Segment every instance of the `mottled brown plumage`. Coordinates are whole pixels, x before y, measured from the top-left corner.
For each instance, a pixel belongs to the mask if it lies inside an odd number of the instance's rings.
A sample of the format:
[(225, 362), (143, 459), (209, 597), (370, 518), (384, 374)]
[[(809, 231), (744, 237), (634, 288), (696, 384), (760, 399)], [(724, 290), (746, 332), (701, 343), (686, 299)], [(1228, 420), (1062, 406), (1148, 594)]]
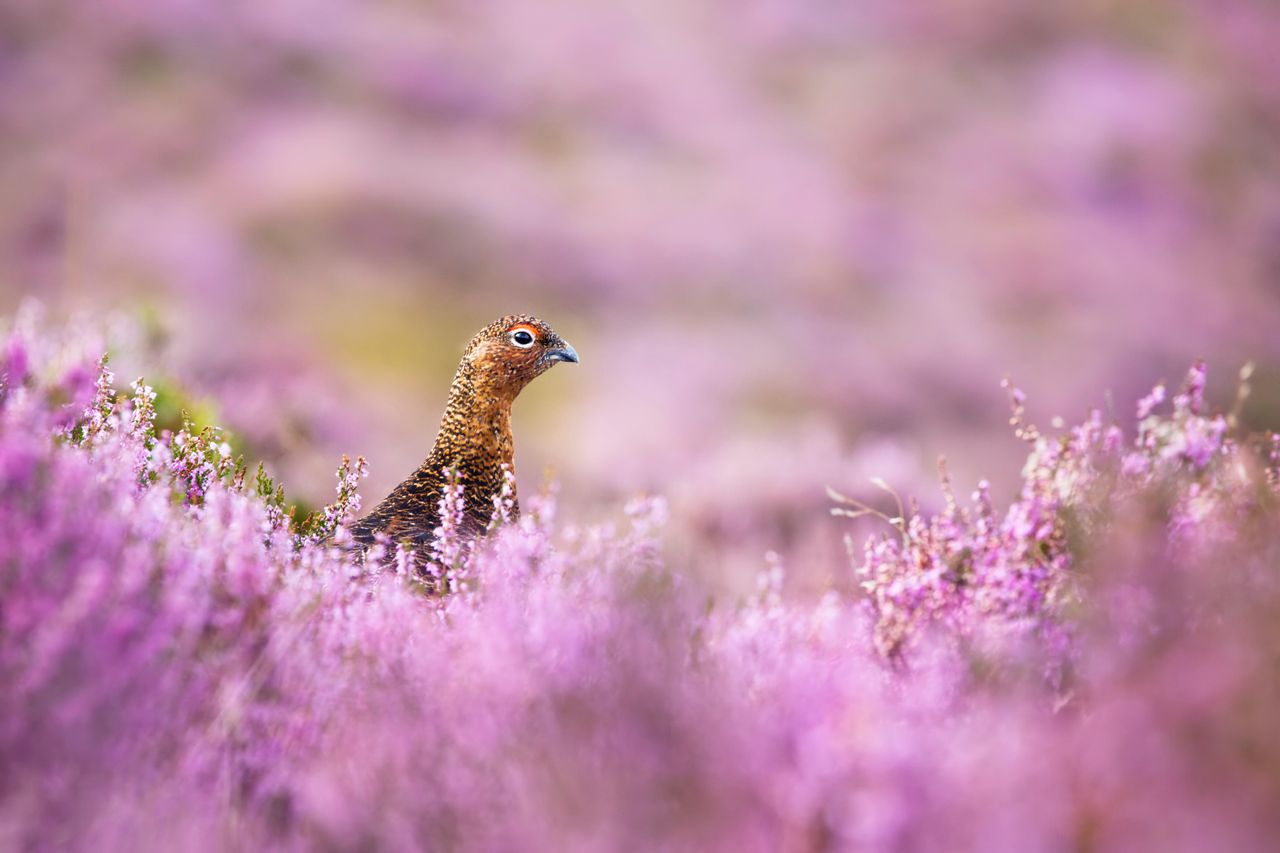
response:
[(433, 448), (423, 464), (368, 515), (352, 528), (357, 541), (368, 546), (380, 532), (395, 542), (405, 542), (423, 551), (439, 525), (439, 504), (450, 468), (456, 467), (466, 506), (464, 528), (468, 534), (475, 535), (486, 529), (504, 481), (503, 465), (514, 465), (514, 445), (511, 427), (511, 405), (525, 385), (560, 361), (578, 363), (578, 353), (545, 323), (529, 315), (509, 315), (484, 328), (467, 346), (451, 387), (449, 398)]

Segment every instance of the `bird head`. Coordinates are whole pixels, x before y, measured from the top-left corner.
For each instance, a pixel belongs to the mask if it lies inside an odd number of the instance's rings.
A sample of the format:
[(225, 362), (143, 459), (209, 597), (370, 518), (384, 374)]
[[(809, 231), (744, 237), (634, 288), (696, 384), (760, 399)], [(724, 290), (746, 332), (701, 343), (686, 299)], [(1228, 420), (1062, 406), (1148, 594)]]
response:
[(509, 315), (489, 325), (474, 337), (464, 353), (463, 362), (471, 367), (474, 379), (498, 392), (507, 393), (513, 397), (529, 382), (559, 362), (579, 363), (580, 359), (574, 347), (564, 340), (547, 323), (528, 315)]

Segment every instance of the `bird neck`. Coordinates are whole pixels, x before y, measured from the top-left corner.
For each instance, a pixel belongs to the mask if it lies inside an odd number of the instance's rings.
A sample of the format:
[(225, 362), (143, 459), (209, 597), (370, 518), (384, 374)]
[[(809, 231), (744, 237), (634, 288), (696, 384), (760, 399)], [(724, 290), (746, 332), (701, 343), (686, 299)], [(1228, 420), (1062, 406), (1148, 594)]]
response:
[(432, 456), (443, 465), (488, 466), (513, 465), (514, 447), (511, 425), (511, 412), (513, 397), (507, 390), (485, 382), (482, 374), (468, 362), (464, 362), (455, 376)]

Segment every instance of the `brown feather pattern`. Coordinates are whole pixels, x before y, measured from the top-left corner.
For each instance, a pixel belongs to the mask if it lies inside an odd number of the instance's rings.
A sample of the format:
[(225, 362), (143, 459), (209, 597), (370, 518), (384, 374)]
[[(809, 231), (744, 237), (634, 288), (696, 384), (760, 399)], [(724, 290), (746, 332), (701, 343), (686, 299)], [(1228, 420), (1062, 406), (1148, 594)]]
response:
[(550, 326), (534, 317), (520, 314), (503, 317), (478, 333), (466, 348), (454, 378), (435, 443), (422, 465), (352, 529), (356, 540), (367, 547), (379, 533), (423, 551), (440, 525), (439, 506), (450, 468), (456, 468), (465, 504), (464, 532), (474, 536), (486, 530), (505, 479), (504, 464), (514, 470), (514, 442), (511, 425), (512, 403), (528, 383), (560, 361), (578, 362), (577, 353)]

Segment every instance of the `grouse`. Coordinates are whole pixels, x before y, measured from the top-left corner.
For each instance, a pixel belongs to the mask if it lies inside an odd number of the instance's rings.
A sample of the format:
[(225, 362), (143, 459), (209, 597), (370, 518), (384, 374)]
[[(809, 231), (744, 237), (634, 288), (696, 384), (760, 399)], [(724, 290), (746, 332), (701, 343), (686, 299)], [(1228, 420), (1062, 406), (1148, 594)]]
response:
[[(509, 315), (482, 329), (466, 347), (451, 386), (448, 401), (433, 448), (421, 466), (351, 530), (357, 543), (363, 546), (371, 545), (379, 533), (420, 550), (429, 545), (440, 522), (439, 505), (452, 470), (461, 486), (464, 505), (463, 535), (475, 536), (486, 529), (494, 511), (494, 500), (504, 485), (507, 470), (513, 470), (514, 445), (511, 427), (511, 404), (527, 384), (559, 362), (579, 363), (579, 354), (546, 323), (529, 315)], [(518, 502), (512, 512), (518, 514)]]

